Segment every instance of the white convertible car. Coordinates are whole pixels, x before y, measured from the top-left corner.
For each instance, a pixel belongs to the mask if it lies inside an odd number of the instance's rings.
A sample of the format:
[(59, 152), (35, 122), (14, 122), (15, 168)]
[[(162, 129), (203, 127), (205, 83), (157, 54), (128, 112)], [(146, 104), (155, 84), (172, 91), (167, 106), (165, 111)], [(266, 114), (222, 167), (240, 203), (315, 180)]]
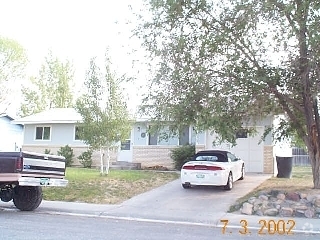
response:
[(244, 161), (237, 157), (233, 154), (228, 151), (220, 150), (208, 150), (204, 151), (200, 151), (194, 155), (191, 161), (187, 162), (182, 166), (181, 173), (181, 180), (183, 188), (189, 188), (192, 186), (204, 185), (213, 186), (224, 186), (224, 189), (231, 190), (233, 186), (233, 182), (244, 179), (245, 172), (245, 168)]

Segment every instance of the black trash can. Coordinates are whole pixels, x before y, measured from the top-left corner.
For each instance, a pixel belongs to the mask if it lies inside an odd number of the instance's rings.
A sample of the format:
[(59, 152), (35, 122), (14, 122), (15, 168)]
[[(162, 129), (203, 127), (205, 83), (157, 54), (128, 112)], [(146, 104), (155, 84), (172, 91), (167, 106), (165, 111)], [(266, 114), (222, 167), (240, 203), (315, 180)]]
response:
[(277, 177), (280, 178), (291, 178), (292, 172), (293, 158), (291, 157), (282, 157), (276, 156), (277, 168), (278, 172)]

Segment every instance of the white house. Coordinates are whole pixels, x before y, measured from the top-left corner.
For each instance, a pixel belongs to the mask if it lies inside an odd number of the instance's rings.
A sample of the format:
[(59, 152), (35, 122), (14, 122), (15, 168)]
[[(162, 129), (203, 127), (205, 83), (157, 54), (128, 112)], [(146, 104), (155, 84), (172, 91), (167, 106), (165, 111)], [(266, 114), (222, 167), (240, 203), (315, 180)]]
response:
[[(200, 133), (196, 133), (192, 127), (187, 127), (178, 136), (165, 139), (161, 139), (160, 134), (149, 134), (148, 130), (151, 122), (146, 119), (139, 119), (133, 122), (130, 136), (126, 141), (121, 144), (121, 148), (111, 156), (113, 161), (122, 161), (140, 163), (144, 166), (152, 166), (159, 165), (171, 168), (173, 165), (170, 156), (171, 150), (180, 145), (188, 144), (195, 144), (197, 150), (217, 148), (229, 149), (244, 160), (246, 164), (246, 171), (250, 172), (273, 173), (274, 169), (273, 144), (270, 136), (260, 143), (261, 137), (266, 126), (271, 126), (273, 118), (271, 117), (263, 120), (255, 127), (258, 134), (254, 136), (244, 135), (237, 137), (237, 146), (233, 147), (227, 144), (213, 147), (212, 144), (216, 136), (208, 131)], [(61, 146), (68, 145), (74, 149), (76, 157), (82, 152), (87, 150), (88, 146), (80, 140), (77, 134), (77, 123), (81, 121), (81, 116), (72, 108), (55, 108), (30, 116), (19, 119), (13, 122), (24, 125), (24, 130), (23, 149), (25, 150), (42, 152), (46, 149), (50, 149), (54, 154)], [(93, 165), (99, 165), (98, 157), (94, 161)], [(75, 162), (77, 165), (77, 158)]]

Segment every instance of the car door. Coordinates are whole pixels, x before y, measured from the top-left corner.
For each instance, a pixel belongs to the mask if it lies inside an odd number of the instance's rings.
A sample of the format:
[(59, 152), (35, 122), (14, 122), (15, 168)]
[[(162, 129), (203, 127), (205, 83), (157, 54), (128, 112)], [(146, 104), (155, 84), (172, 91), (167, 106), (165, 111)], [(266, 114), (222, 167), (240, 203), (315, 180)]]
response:
[(240, 160), (239, 162), (239, 160), (236, 156), (229, 152), (228, 151), (227, 156), (229, 161), (231, 165), (231, 167), (233, 174), (234, 181), (240, 178), (241, 177), (241, 173), (242, 165)]

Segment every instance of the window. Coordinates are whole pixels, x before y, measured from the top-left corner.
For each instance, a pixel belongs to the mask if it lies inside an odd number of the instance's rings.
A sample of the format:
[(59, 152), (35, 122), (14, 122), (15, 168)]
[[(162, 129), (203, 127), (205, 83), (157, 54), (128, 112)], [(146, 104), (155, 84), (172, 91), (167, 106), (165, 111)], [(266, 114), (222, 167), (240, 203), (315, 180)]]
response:
[(50, 140), (51, 134), (51, 127), (36, 127), (36, 135), (35, 139), (38, 140)]
[(74, 140), (81, 140), (80, 135), (81, 129), (82, 131), (82, 127), (76, 126), (75, 127), (74, 136)]
[(230, 159), (230, 161), (237, 161), (238, 159), (236, 156), (230, 153), (227, 153), (228, 159)]
[(183, 130), (179, 132), (179, 145), (185, 145), (189, 144), (189, 127), (184, 127), (186, 128), (182, 129)]
[(148, 128), (149, 129), (148, 132), (148, 145), (158, 145), (158, 137), (159, 137), (158, 135), (159, 129), (158, 129), (153, 126), (149, 125)]
[(248, 129), (240, 129), (236, 132), (236, 136), (237, 140), (239, 138), (248, 138)]
[(151, 145), (157, 145), (158, 143), (158, 134), (156, 133), (149, 133), (149, 139), (148, 144)]
[(195, 160), (204, 161), (218, 161), (218, 157), (216, 156), (197, 156)]
[(203, 154), (196, 155), (194, 159), (196, 161), (205, 161), (222, 162), (226, 162), (228, 161), (226, 157), (222, 154), (216, 153), (201, 153)]

